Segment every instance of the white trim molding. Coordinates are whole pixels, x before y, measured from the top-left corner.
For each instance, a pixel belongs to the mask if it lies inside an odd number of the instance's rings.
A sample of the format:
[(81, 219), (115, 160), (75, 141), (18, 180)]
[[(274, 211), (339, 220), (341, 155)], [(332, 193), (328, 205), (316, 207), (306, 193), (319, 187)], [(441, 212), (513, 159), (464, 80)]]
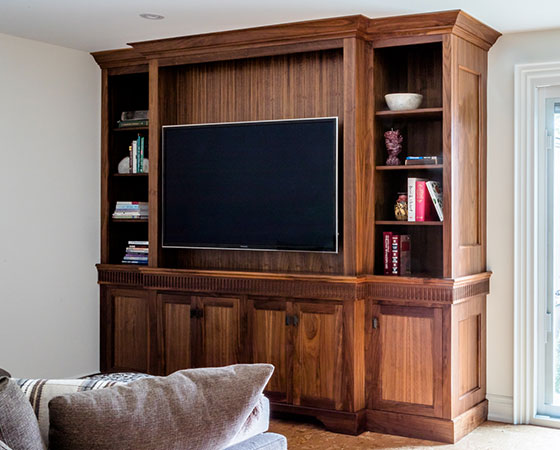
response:
[(486, 397), (489, 403), (488, 406), (488, 420), (493, 421), (509, 423), (513, 423), (513, 399), (511, 396), (507, 396), (492, 394), (487, 394)]
[(560, 85), (560, 61), (551, 63), (525, 64), (515, 66), (515, 125), (514, 188), (514, 370), (513, 423), (542, 423), (542, 419), (536, 416), (536, 395), (537, 330), (537, 301), (539, 297), (538, 218), (539, 211), (538, 184), (538, 115), (539, 93), (542, 88)]

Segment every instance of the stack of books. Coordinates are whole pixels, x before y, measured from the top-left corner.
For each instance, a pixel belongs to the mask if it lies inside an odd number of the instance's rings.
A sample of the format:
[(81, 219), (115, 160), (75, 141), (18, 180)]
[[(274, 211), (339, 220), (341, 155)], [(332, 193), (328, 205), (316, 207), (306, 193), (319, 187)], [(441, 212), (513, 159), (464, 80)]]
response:
[(408, 204), (408, 221), (414, 222), (433, 221), (443, 221), (443, 195), (440, 183), (436, 181), (431, 181), (421, 178), (408, 178), (408, 186), (407, 190)]
[(121, 201), (117, 201), (115, 210), (112, 216), (115, 219), (148, 219), (148, 202)]
[(400, 235), (390, 232), (383, 232), (384, 264), (384, 275), (402, 276), (411, 275), (411, 250), (410, 235)]
[(128, 241), (128, 246), (127, 246), (125, 255), (123, 258), (122, 263), (129, 264), (148, 265), (148, 241), (132, 241)]
[(138, 138), (132, 141), (129, 147), (129, 173), (144, 173), (144, 160), (147, 149), (146, 140), (144, 136), (138, 134)]
[(117, 123), (118, 128), (139, 127), (144, 127), (148, 126), (148, 110), (137, 110), (135, 111), (122, 111), (120, 120)]
[(405, 160), (405, 165), (435, 165), (442, 164), (442, 157), (434, 156), (408, 156)]

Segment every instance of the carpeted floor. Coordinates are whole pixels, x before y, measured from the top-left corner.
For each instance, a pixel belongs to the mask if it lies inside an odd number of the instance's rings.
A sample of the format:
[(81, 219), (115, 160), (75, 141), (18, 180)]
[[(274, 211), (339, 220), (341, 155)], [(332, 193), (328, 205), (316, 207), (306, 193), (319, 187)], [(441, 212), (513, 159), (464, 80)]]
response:
[(350, 436), (328, 432), (320, 424), (273, 419), (270, 426), (270, 431), (287, 436), (289, 449), (316, 450), (382, 449), (403, 450), (407, 449), (416, 450), (424, 450), (431, 449), (444, 450), (448, 449), (469, 450), (560, 450), (560, 429), (552, 429), (527, 425), (517, 426), (494, 422), (486, 422), (456, 444), (451, 445), (428, 441), (379, 434), (371, 432), (365, 432), (358, 436)]

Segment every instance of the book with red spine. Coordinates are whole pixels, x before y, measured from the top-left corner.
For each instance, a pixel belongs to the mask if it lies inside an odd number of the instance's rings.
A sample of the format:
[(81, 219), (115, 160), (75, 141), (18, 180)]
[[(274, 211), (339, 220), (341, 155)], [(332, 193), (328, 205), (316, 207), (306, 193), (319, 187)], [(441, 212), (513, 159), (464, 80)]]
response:
[(399, 235), (392, 235), (391, 238), (391, 275), (398, 276), (400, 271), (400, 242)]
[(437, 220), (436, 218), (437, 214), (430, 195), (428, 190), (426, 186), (426, 181), (419, 180), (416, 181), (415, 204), (415, 220), (419, 222)]
[(393, 233), (391, 232), (383, 232), (383, 251), (384, 271), (384, 275), (391, 275), (391, 244), (392, 244), (391, 240)]
[(404, 276), (411, 275), (411, 246), (410, 235), (399, 235), (399, 275)]

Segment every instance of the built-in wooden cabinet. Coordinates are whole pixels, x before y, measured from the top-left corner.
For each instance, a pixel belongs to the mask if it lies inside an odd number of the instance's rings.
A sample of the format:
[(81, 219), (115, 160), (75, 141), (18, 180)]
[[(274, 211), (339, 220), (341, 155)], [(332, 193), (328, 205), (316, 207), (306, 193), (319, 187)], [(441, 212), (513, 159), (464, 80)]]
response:
[(372, 374), (372, 388), (370, 392), (369, 405), (371, 409), (376, 409), (413, 414), (442, 417), (443, 369), (443, 356), (442, 308), (385, 305), (374, 303), (371, 308), (371, 333), (367, 334), (372, 343), (368, 355), (369, 369)]
[(149, 371), (148, 354), (149, 330), (148, 294), (145, 290), (123, 289), (106, 289), (101, 300), (101, 314), (105, 324), (102, 330), (102, 365), (108, 370), (126, 370), (144, 372)]
[[(184, 368), (260, 362), (273, 363), (275, 371), (266, 388), (273, 411), (315, 416), (331, 430), (356, 434), (363, 429), (454, 442), (484, 421), (487, 414), (485, 361), (486, 305), (490, 274), (486, 270), (486, 95), (487, 53), (500, 34), (461, 11), (453, 11), (376, 19), (354, 16), (136, 43), (130, 48), (93, 54), (102, 69), (101, 202), (101, 261), (97, 267), (101, 294), (101, 370), (138, 370), (162, 375)], [(338, 116), (339, 252), (335, 253), (245, 251), (162, 247), (161, 230), (161, 126), (168, 125), (304, 118)], [(395, 220), (393, 207), (398, 193), (406, 191), (407, 177), (420, 177), (438, 181), (443, 187), (443, 221), (403, 222)], [(411, 235), (412, 276), (384, 276), (382, 239), (384, 231)], [(149, 175), (119, 175), (116, 167), (139, 131), (149, 140)], [(438, 156), (442, 163), (431, 166), (386, 166), (385, 131), (399, 128), (404, 138), (401, 162), (407, 156)], [(123, 222), (110, 218), (117, 200), (149, 201), (149, 219)], [(128, 240), (149, 240), (149, 265), (141, 267), (120, 264)], [(398, 92), (422, 93), (424, 99), (418, 110), (388, 111), (383, 95)], [(121, 111), (149, 108), (149, 126), (140, 130), (115, 128)]]

